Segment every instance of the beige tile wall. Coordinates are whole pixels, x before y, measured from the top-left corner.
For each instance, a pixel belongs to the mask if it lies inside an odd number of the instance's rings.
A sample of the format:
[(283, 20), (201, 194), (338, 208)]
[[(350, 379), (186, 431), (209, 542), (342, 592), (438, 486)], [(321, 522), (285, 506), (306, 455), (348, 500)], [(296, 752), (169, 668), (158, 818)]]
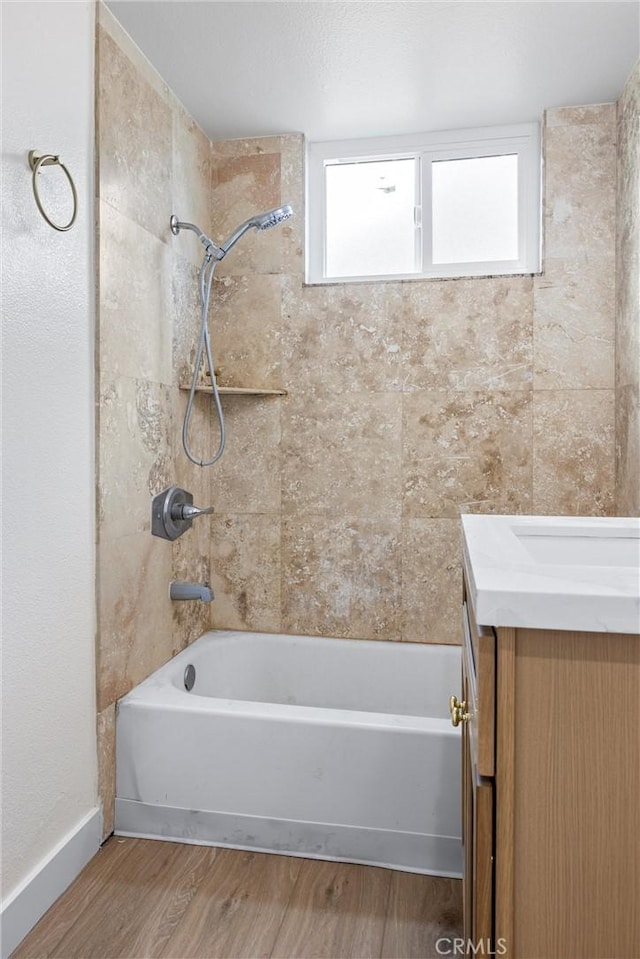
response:
[(220, 240), (251, 213), (285, 202), (293, 203), (297, 215), (282, 228), (244, 240), (222, 264), (214, 295), (211, 325), (222, 384), (286, 387), (285, 399), (225, 399), (230, 440), (221, 467), (211, 470), (212, 500), (218, 511), (211, 548), (212, 574), (218, 597), (212, 608), (214, 626), (426, 642), (457, 643), (460, 582), (459, 519), (460, 511), (607, 515), (614, 507), (614, 418), (615, 104), (549, 110), (545, 126), (545, 268), (542, 276), (310, 286), (303, 285), (303, 139), (295, 136), (214, 143), (213, 234)]
[(616, 297), (616, 511), (621, 515), (640, 515), (640, 62), (627, 81), (618, 105), (618, 137)]
[[(169, 484), (178, 483), (193, 491), (197, 503), (208, 505), (210, 479), (184, 458), (179, 437), (186, 396), (177, 389), (180, 373), (193, 363), (198, 319), (196, 272), (201, 247), (190, 234), (174, 238), (168, 229), (171, 212), (208, 226), (212, 179), (210, 143), (106, 9), (100, 4), (97, 37), (97, 124), (98, 334), (97, 338), (98, 606), (97, 667), (99, 777), (106, 835), (112, 830), (115, 750), (115, 701), (207, 628), (211, 611), (206, 604), (169, 602), (168, 583), (175, 578), (203, 581), (210, 578), (209, 528), (200, 526), (174, 544), (150, 536), (150, 498)], [(210, 421), (210, 404), (199, 397), (194, 418), (194, 434), (203, 440)]]
[(615, 103), (547, 111), (545, 137), (546, 193), (544, 212), (544, 275), (534, 278), (534, 374), (533, 513), (607, 515), (613, 511), (614, 485), (614, 364), (615, 317), (614, 304), (615, 251)]

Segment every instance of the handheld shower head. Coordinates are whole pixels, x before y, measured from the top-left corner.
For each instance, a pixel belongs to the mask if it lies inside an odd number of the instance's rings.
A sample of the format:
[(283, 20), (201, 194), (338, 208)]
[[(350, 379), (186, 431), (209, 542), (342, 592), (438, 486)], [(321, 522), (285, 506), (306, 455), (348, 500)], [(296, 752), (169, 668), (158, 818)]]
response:
[(293, 212), (292, 206), (288, 204), (269, 211), (254, 218), (258, 221), (257, 230), (265, 230), (275, 226), (292, 216)]
[(293, 208), (288, 204), (268, 211), (262, 214), (253, 216), (240, 225), (234, 232), (220, 247), (222, 254), (226, 255), (235, 244), (244, 234), (248, 230), (252, 228), (259, 232), (270, 228), (276, 226), (293, 215)]

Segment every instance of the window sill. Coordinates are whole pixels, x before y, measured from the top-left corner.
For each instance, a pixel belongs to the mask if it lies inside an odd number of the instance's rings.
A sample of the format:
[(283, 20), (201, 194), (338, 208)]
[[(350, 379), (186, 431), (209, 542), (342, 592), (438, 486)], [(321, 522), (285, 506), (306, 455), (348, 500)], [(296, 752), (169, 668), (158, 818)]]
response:
[(330, 278), (319, 280), (304, 279), (302, 287), (335, 286), (362, 284), (433, 282), (445, 282), (461, 280), (472, 280), (518, 278), (534, 277), (543, 275), (543, 268), (534, 272), (523, 271), (517, 272), (470, 274), (451, 276), (405, 275), (389, 276)]

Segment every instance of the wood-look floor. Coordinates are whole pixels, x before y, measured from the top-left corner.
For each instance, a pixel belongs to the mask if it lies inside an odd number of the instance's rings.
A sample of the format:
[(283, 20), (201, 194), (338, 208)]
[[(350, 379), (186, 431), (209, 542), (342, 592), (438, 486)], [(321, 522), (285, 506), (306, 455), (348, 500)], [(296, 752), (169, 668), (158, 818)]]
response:
[(112, 837), (14, 952), (11, 959), (99, 959), (167, 957), (174, 959), (253, 959), (273, 957), (280, 959), (431, 959), (438, 956), (437, 938), (461, 936), (461, 885), (459, 881), (398, 872), (381, 868), (147, 840)]

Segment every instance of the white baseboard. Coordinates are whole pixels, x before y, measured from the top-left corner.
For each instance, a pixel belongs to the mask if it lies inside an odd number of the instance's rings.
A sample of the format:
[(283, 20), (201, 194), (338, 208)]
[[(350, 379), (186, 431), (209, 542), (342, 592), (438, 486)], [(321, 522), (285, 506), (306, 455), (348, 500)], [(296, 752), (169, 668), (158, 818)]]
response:
[(98, 850), (100, 845), (102, 832), (102, 812), (96, 807), (81, 820), (78, 824), (27, 877), (0, 907), (0, 951), (2, 959), (6, 959), (55, 901), (66, 889)]
[(119, 835), (276, 853), (307, 858), (360, 863), (431, 875), (462, 878), (462, 851), (460, 838), (354, 826), (274, 819), (209, 811), (196, 811), (116, 798), (115, 815), (115, 834)]

